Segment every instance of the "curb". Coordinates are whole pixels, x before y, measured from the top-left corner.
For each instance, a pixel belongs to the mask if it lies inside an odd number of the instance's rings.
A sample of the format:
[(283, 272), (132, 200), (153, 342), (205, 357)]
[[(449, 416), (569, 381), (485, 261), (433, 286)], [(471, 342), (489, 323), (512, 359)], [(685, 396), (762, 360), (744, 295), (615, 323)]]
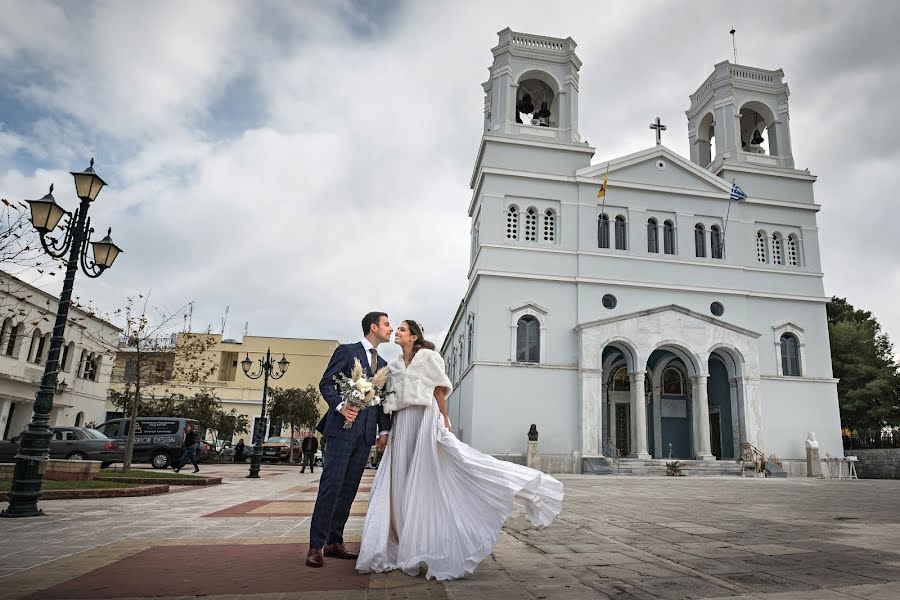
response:
[(92, 480), (141, 484), (148, 484), (172, 486), (200, 486), (217, 485), (222, 483), (222, 477), (197, 477), (193, 479), (163, 478), (144, 477), (136, 478), (115, 477), (103, 476), (96, 476)]
[[(147, 485), (138, 487), (126, 488), (106, 488), (74, 490), (47, 490), (42, 492), (40, 500), (73, 499), (98, 498), (140, 496), (145, 496), (166, 493), (170, 490), (168, 485)], [(7, 492), (0, 492), (1, 496), (4, 500), (8, 500)]]

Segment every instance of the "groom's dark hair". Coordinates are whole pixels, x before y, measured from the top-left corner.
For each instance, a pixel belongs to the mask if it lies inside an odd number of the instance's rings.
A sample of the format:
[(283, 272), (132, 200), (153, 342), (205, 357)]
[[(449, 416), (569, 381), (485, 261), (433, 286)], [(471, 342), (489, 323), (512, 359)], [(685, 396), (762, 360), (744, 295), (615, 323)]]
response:
[(388, 317), (387, 313), (383, 312), (369, 312), (363, 317), (362, 322), (362, 328), (364, 336), (369, 334), (371, 330), (371, 325), (378, 325), (381, 317)]

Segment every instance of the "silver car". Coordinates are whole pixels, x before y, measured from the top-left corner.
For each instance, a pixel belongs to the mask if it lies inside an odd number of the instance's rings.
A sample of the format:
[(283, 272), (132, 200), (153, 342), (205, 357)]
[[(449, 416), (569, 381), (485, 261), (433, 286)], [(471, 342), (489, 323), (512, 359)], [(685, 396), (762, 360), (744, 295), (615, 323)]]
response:
[[(95, 429), (78, 427), (50, 427), (53, 434), (50, 443), (50, 450), (49, 457), (53, 459), (88, 460), (100, 461), (103, 469), (114, 463), (124, 461), (124, 446), (106, 436)], [(18, 436), (12, 440), (0, 441), (0, 462), (15, 462), (15, 456), (19, 451)]]

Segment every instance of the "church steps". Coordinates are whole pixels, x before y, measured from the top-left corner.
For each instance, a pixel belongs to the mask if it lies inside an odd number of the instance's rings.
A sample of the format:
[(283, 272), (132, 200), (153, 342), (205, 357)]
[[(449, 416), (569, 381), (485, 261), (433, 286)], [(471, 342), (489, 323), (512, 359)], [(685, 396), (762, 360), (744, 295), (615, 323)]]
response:
[[(660, 459), (645, 459), (623, 458), (616, 461), (606, 458), (590, 458), (583, 460), (583, 473), (587, 474), (608, 475), (643, 475), (666, 476), (666, 460)], [(685, 460), (678, 460), (681, 469), (685, 476), (741, 476), (741, 467), (739, 462), (727, 459), (719, 461)]]

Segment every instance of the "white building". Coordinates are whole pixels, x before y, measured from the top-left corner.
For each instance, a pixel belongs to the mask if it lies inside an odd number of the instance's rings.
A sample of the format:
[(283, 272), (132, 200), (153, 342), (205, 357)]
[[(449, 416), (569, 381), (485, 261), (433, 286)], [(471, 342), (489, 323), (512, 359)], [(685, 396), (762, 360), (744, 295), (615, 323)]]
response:
[[(722, 62), (689, 98), (690, 161), (659, 144), (631, 155), (591, 163), (595, 150), (582, 140), (578, 127), (579, 60), (574, 41), (505, 31), (500, 32), (485, 90), (484, 132), (471, 181), (471, 262), (468, 287), (442, 349), (455, 389), (450, 401), (452, 420), (465, 441), (492, 454), (524, 455), (529, 424), (538, 424), (542, 452), (558, 470), (578, 469), (580, 458), (608, 456), (612, 449), (636, 458), (735, 459), (745, 442), (784, 461), (786, 469), (798, 473), (808, 431), (817, 433), (822, 455), (842, 456), (836, 381), (832, 374), (820, 258), (813, 187), (816, 177), (793, 166), (788, 110), (788, 88), (780, 72)], [(745, 201), (729, 201), (733, 179), (749, 195)], [(609, 164), (606, 199), (596, 198)]]
[[(20, 434), (31, 420), (35, 396), (40, 384), (48, 354), (58, 299), (10, 275), (0, 272), (0, 390), (0, 432), (5, 440)], [(113, 363), (115, 341), (120, 329), (103, 320), (72, 307), (66, 328), (65, 343), (61, 352), (58, 385), (49, 422), (51, 426), (78, 426), (104, 421), (106, 400)]]

